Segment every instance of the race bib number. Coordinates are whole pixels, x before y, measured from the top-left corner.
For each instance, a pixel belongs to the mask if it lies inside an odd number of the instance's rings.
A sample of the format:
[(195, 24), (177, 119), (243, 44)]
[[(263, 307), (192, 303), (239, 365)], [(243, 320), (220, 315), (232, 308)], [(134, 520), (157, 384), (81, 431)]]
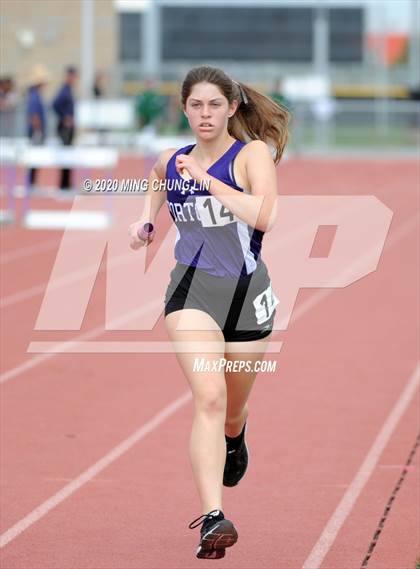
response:
[(270, 319), (272, 315), (275, 308), (279, 302), (272, 289), (271, 281), (269, 286), (261, 293), (254, 299), (253, 303), (255, 310), (255, 314), (258, 324), (261, 324)]
[(238, 221), (238, 218), (231, 212), (213, 196), (197, 196), (195, 203), (197, 215), (199, 218), (203, 227), (220, 227)]

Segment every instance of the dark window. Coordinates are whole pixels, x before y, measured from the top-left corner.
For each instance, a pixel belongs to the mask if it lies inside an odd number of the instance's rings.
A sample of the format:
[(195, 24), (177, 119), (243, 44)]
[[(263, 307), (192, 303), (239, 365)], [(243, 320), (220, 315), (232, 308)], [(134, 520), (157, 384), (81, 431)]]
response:
[(331, 8), (329, 11), (329, 23), (330, 27), (329, 38), (330, 61), (338, 63), (345, 62), (350, 62), (358, 63), (362, 62), (363, 56), (363, 45), (364, 25), (363, 18), (364, 12), (362, 8)]
[(141, 18), (141, 14), (137, 13), (126, 12), (126, 13), (119, 13), (119, 57), (120, 61), (139, 61), (141, 57), (141, 27), (142, 23)]
[(311, 8), (258, 8), (208, 7), (163, 6), (162, 11), (162, 60), (203, 60), (207, 59), (220, 60), (273, 61), (302, 62), (312, 62), (312, 44), (313, 32)]

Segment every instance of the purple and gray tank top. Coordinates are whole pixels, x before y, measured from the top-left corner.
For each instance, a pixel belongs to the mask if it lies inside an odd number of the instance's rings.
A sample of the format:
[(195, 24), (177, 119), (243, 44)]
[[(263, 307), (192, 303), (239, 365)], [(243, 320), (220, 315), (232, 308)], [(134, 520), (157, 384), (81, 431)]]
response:
[[(179, 263), (199, 268), (215, 276), (234, 278), (245, 276), (253, 272), (261, 261), (260, 254), (264, 232), (250, 226), (233, 214), (206, 189), (200, 188), (194, 180), (186, 181), (176, 172), (175, 161), (177, 154), (189, 154), (195, 145), (191, 144), (178, 150), (169, 160), (166, 168), (167, 203), (171, 216), (176, 224), (177, 234), (175, 245), (175, 258)], [(236, 184), (233, 172), (234, 159), (245, 144), (237, 139), (232, 145), (206, 172), (240, 192), (245, 191)]]

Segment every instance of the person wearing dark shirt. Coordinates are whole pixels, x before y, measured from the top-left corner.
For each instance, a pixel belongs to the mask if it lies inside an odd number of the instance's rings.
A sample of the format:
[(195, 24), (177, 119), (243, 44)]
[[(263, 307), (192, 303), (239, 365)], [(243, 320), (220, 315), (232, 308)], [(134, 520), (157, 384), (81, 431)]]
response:
[[(42, 96), (42, 90), (45, 84), (48, 83), (49, 78), (47, 70), (41, 65), (36, 65), (33, 69), (29, 81), (29, 87), (27, 92), (26, 111), (26, 132), (28, 137), (32, 144), (36, 145), (40, 145), (44, 143), (46, 135), (46, 126), (47, 128), (45, 107)], [(37, 170), (33, 168), (29, 170), (29, 182), (31, 186), (35, 185), (37, 174)]]
[(99, 71), (95, 73), (95, 78), (92, 90), (92, 95), (93, 93), (94, 98), (102, 98), (104, 95), (104, 87), (105, 77), (103, 73)]
[[(58, 119), (57, 128), (57, 133), (64, 146), (68, 146), (72, 145), (75, 131), (74, 112), (75, 103), (73, 89), (78, 77), (77, 69), (69, 66), (66, 70), (65, 80), (53, 101), (52, 105)], [(70, 189), (70, 183), (71, 171), (67, 168), (63, 168), (61, 173), (60, 190), (66, 190)]]

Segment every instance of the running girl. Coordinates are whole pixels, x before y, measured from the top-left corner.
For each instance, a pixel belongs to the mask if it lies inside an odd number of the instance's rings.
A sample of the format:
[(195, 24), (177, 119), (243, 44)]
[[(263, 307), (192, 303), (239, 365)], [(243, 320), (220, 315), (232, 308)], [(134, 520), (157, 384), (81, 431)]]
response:
[[(248, 400), (256, 375), (251, 367), (237, 372), (215, 366), (213, 371), (197, 372), (194, 365), (196, 359), (261, 362), (270, 339), (277, 302), (261, 252), (264, 233), (272, 228), (276, 218), (277, 180), (275, 165), (280, 161), (287, 139), (288, 111), (247, 85), (236, 82), (220, 69), (202, 66), (190, 70), (182, 85), (181, 98), (183, 109), (197, 142), (180, 149), (169, 149), (160, 155), (150, 174), (149, 185), (155, 180), (190, 180), (191, 190), (152, 192), (149, 211), (129, 227), (132, 248), (136, 249), (148, 242), (139, 238), (138, 233), (147, 222), (155, 225), (159, 210), (165, 200), (177, 228), (175, 251), (176, 264), (171, 273), (165, 299), (165, 321), (170, 340), (182, 346), (193, 340), (201, 343), (202, 351), (178, 349), (177, 358), (191, 388), (194, 402), (194, 415), (189, 448), (192, 468), (203, 514), (190, 524), (190, 528), (201, 526), (197, 557), (211, 559), (224, 557), (225, 549), (237, 541), (238, 531), (222, 510), (222, 486), (234, 487), (243, 477), (248, 465), (248, 450), (245, 439), (249, 409)], [(208, 190), (196, 189), (209, 181)]]

